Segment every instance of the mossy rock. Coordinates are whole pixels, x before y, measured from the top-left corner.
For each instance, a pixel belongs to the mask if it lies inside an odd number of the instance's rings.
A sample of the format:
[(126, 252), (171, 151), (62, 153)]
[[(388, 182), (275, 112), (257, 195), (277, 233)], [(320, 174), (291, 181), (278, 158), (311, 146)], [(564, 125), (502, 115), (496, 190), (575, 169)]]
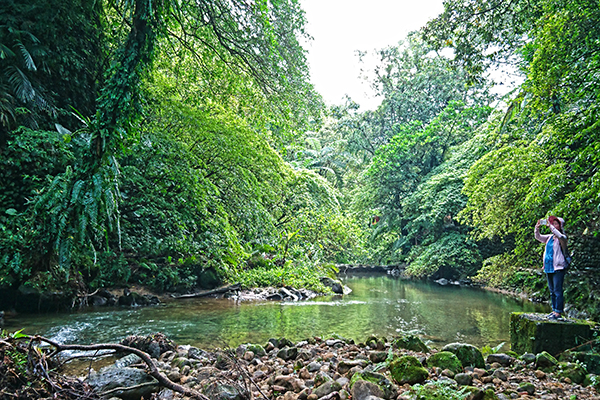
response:
[(383, 350), (385, 347), (385, 342), (386, 342), (385, 338), (377, 338), (376, 336), (372, 335), (370, 336), (369, 336), (365, 342), (365, 345), (371, 347), (372, 349), (376, 349)]
[(261, 357), (266, 355), (266, 352), (263, 346), (256, 344), (247, 344), (246, 347), (246, 351), (252, 351), (256, 356)]
[(429, 374), (427, 370), (422, 365), (417, 358), (410, 356), (404, 356), (394, 360), (390, 363), (389, 370), (392, 377), (396, 382), (402, 385), (407, 383), (411, 385), (424, 382), (428, 378)]
[(349, 388), (351, 389), (357, 381), (361, 380), (370, 382), (376, 384), (381, 390), (384, 394), (384, 399), (389, 399), (394, 398), (397, 394), (397, 389), (384, 375), (377, 373), (369, 371), (361, 371), (363, 372), (358, 372), (353, 375), (349, 383)]
[(535, 364), (537, 368), (546, 369), (550, 369), (557, 365), (558, 361), (552, 355), (545, 351), (542, 352), (536, 355), (536, 364)]
[(468, 367), (485, 368), (485, 363), (481, 351), (473, 345), (462, 343), (452, 343), (443, 347), (442, 351), (448, 351), (454, 353), (461, 363), (463, 367)]
[(430, 356), (427, 360), (427, 365), (430, 367), (437, 367), (443, 370), (448, 369), (455, 374), (457, 374), (463, 371), (463, 367), (461, 362), (457, 356), (453, 353), (448, 351), (442, 351)]
[(582, 384), (587, 376), (587, 371), (583, 365), (578, 363), (559, 363), (559, 370), (557, 374), (560, 377), (564, 378), (568, 378), (573, 382), (571, 383)]
[(593, 336), (593, 328), (595, 323), (584, 320), (552, 321), (549, 320), (539, 314), (523, 313), (511, 313), (510, 323), (511, 350), (521, 354), (528, 352), (535, 354), (546, 351), (553, 355), (557, 355), (565, 350), (576, 347), (580, 344), (591, 340)]
[(492, 388), (489, 388), (484, 391), (482, 400), (499, 400), (498, 396), (496, 394)]
[(578, 353), (573, 353), (574, 359), (586, 365), (586, 370), (587, 368), (588, 373), (598, 375), (600, 374), (600, 354), (597, 354), (585, 352), (576, 352)]
[(426, 346), (420, 338), (414, 335), (405, 335), (401, 337), (396, 339), (392, 343), (393, 347), (405, 349), (410, 350), (417, 352), (429, 353), (430, 349)]

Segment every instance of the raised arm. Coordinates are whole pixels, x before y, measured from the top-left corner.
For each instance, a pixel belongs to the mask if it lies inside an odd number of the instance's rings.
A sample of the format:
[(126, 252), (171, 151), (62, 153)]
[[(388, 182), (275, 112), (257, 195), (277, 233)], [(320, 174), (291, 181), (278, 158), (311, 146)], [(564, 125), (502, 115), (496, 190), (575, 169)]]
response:
[(549, 235), (542, 235), (540, 234), (540, 230), (541, 220), (538, 220), (535, 226), (534, 231), (534, 235), (535, 239), (542, 243), (546, 243), (547, 239)]

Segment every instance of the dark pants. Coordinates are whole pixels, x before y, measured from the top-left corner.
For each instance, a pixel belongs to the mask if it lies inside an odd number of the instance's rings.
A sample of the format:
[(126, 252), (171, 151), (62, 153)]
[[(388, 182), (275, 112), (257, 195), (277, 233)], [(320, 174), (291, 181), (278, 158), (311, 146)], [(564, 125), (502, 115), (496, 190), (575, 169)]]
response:
[(549, 290), (550, 290), (552, 307), (553, 311), (557, 313), (563, 313), (564, 309), (563, 282), (564, 282), (565, 270), (557, 270), (553, 273), (547, 273), (547, 278)]

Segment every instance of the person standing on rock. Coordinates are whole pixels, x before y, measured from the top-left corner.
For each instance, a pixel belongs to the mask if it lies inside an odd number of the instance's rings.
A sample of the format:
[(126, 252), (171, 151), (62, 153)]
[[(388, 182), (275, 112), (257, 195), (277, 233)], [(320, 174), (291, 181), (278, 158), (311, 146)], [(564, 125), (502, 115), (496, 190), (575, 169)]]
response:
[[(538, 220), (535, 226), (534, 233), (535, 239), (545, 244), (543, 260), (544, 270), (547, 276), (548, 286), (551, 294), (552, 312), (548, 317), (555, 320), (561, 318), (564, 311), (564, 304), (563, 285), (565, 273), (568, 266), (567, 257), (568, 253), (567, 248), (567, 237), (564, 233), (564, 220), (555, 216), (551, 216), (546, 220)], [(540, 225), (547, 225), (553, 233), (545, 235), (540, 234)]]

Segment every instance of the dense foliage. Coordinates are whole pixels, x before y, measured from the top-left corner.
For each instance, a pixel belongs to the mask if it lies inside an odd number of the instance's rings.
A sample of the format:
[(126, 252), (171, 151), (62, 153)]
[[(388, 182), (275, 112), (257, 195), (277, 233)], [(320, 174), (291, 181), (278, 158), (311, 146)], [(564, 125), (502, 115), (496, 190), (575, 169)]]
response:
[[(564, 216), (572, 242), (580, 248), (598, 235), (600, 222), (599, 93), (600, 12), (595, 1), (534, 0), (528, 1), (450, 0), (443, 13), (399, 44), (379, 50), (380, 62), (370, 83), (384, 100), (376, 110), (363, 111), (353, 100), (326, 109), (311, 86), (302, 41), (307, 39), (304, 14), (297, 0), (248, 2), (209, 0), (195, 2), (34, 0), (29, 2), (3, 1), (0, 13), (0, 286), (84, 291), (100, 287), (138, 282), (162, 290), (185, 290), (222, 281), (239, 281), (246, 285), (294, 285), (323, 289), (317, 278), (336, 270), (331, 264), (357, 262), (406, 265), (406, 276), (425, 278), (476, 279), (491, 285), (536, 291), (544, 287), (538, 268), (541, 247), (531, 238), (535, 220), (553, 214)], [(501, 100), (494, 95), (494, 80), (503, 69), (524, 79)], [(575, 267), (583, 271), (596, 259), (575, 254)], [(592, 288), (576, 297), (581, 302), (593, 297)]]

